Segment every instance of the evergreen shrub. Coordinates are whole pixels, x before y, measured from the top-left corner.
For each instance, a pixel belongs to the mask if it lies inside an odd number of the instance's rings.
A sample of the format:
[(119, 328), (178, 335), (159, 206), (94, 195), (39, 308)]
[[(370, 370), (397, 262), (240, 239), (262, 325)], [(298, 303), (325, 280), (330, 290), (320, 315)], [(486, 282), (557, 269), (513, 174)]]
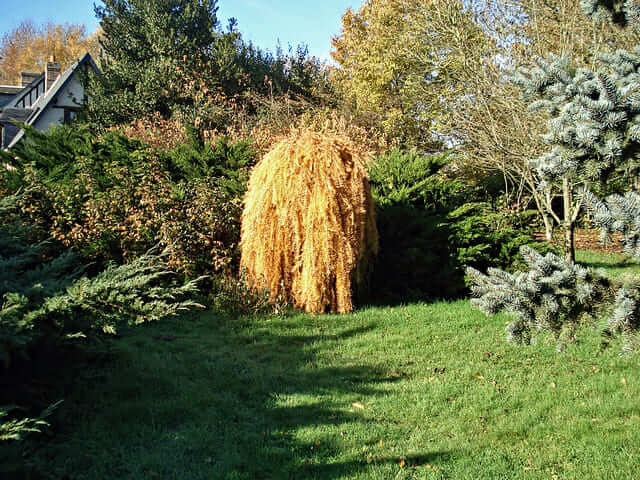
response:
[[(166, 253), (151, 251), (124, 265), (107, 264), (104, 269), (91, 276), (79, 256), (52, 239), (39, 240), (41, 233), (22, 217), (19, 211), (19, 195), (5, 195), (0, 198), (0, 369), (2, 381), (0, 392), (0, 442), (19, 441), (27, 434), (39, 432), (49, 424), (44, 420), (58, 404), (53, 404), (37, 417), (28, 414), (43, 400), (34, 400), (28, 390), (38, 363), (43, 362), (53, 365), (54, 376), (46, 379), (47, 385), (58, 383), (62, 373), (55, 370), (62, 354), (70, 346), (95, 344), (96, 339), (117, 333), (121, 327), (137, 325), (156, 320), (196, 307), (203, 307), (192, 299), (197, 293), (202, 277), (185, 282), (177, 281), (166, 260)], [(14, 469), (15, 454), (6, 458), (4, 449), (0, 454), (0, 474)], [(15, 407), (16, 403), (29, 406), (25, 408)]]
[(508, 341), (520, 344), (528, 344), (541, 332), (551, 333), (558, 341), (558, 348), (562, 349), (566, 343), (572, 339), (579, 327), (591, 322), (602, 313), (611, 300), (615, 289), (607, 278), (591, 270), (566, 259), (550, 253), (543, 255), (528, 247), (522, 247), (522, 254), (526, 263), (526, 271), (511, 273), (490, 267), (486, 275), (471, 267), (467, 267), (467, 273), (473, 282), (472, 291), (475, 297), (472, 301), (472, 305), (489, 315), (502, 311), (513, 315), (513, 320), (507, 327)]
[[(98, 332), (113, 334), (121, 324), (138, 324), (158, 319), (198, 304), (186, 299), (195, 294), (201, 277), (180, 285), (166, 282), (172, 274), (166, 261), (166, 254), (150, 252), (125, 265), (110, 264), (95, 276), (88, 276), (80, 258), (74, 253), (52, 240), (33, 242), (30, 225), (15, 220), (0, 225), (0, 361), (7, 368), (17, 356), (24, 357), (34, 345), (57, 344), (79, 335), (84, 336)], [(0, 208), (15, 202), (15, 196), (6, 196), (0, 200)]]
[(99, 263), (113, 260), (119, 263), (134, 260), (160, 241), (168, 247), (167, 261), (170, 267), (192, 277), (237, 267), (239, 259), (240, 211), (241, 197), (246, 189), (248, 171), (255, 161), (255, 153), (248, 141), (232, 143), (223, 138), (213, 145), (207, 145), (192, 137), (190, 143), (160, 152), (112, 131), (98, 138), (86, 128), (59, 127), (46, 134), (27, 129), (28, 140), (2, 158), (18, 169), (0, 173), (0, 189), (7, 191), (25, 188), (27, 193), (20, 198), (20, 207), (30, 220), (49, 236), (76, 250), (85, 258)]
[(452, 159), (448, 154), (424, 155), (415, 152), (394, 150), (375, 159), (369, 167), (372, 192), (377, 209), (377, 219), (380, 236), (380, 250), (373, 273), (372, 290), (379, 299), (399, 299), (431, 297), (448, 298), (462, 295), (466, 289), (464, 266), (470, 264), (479, 269), (491, 266), (508, 267), (518, 259), (519, 246), (532, 243), (532, 224), (522, 219), (529, 214), (512, 214), (503, 212), (493, 206), (495, 202), (481, 185), (473, 186), (443, 172)]

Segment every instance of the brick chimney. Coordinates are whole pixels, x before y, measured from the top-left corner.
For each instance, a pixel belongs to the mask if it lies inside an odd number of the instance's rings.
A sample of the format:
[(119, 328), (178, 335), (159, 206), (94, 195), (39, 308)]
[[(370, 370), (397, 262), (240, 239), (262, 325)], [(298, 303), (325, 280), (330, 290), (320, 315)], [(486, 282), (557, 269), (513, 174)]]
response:
[(40, 76), (40, 73), (34, 72), (22, 71), (21, 73), (21, 77), (20, 86), (23, 86), (22, 87), (26, 86), (38, 77)]
[(59, 63), (55, 61), (55, 56), (51, 56), (50, 61), (46, 63), (45, 78), (45, 83), (46, 91), (48, 91), (59, 76), (61, 72), (61, 68)]

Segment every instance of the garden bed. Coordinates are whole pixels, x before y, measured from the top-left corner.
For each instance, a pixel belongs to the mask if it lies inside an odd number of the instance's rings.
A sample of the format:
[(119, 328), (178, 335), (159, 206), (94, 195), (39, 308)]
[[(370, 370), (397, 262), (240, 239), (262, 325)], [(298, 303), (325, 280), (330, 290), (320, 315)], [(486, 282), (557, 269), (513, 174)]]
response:
[[(575, 248), (578, 250), (589, 250), (594, 252), (613, 253), (622, 253), (622, 247), (619, 241), (621, 235), (615, 234), (611, 240), (603, 245), (600, 240), (600, 230), (588, 229), (582, 229), (580, 228), (575, 230)], [(562, 229), (555, 229), (553, 243), (561, 247), (564, 241)], [(535, 232), (534, 237), (536, 241), (544, 241), (545, 237), (544, 232)]]

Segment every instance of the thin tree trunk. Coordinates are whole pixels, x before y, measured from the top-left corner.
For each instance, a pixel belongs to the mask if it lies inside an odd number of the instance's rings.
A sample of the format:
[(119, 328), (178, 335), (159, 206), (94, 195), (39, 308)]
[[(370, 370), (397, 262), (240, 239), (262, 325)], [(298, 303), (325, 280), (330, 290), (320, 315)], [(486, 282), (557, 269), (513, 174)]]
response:
[(553, 222), (549, 215), (545, 213), (542, 214), (545, 230), (545, 238), (547, 242), (551, 243), (553, 239)]
[(574, 233), (574, 225), (571, 221), (570, 224), (565, 227), (565, 254), (566, 258), (572, 262), (576, 261), (575, 260), (575, 256)]
[(572, 194), (568, 178), (563, 178), (563, 190), (564, 226), (564, 246), (566, 258), (572, 262), (576, 261), (575, 260), (574, 230), (575, 226), (572, 216)]
[(535, 186), (532, 188), (534, 200), (538, 211), (543, 220), (545, 231), (545, 238), (547, 242), (551, 243), (553, 239), (554, 220), (552, 215), (547, 209), (552, 209), (550, 193), (548, 191), (541, 194), (535, 191)]

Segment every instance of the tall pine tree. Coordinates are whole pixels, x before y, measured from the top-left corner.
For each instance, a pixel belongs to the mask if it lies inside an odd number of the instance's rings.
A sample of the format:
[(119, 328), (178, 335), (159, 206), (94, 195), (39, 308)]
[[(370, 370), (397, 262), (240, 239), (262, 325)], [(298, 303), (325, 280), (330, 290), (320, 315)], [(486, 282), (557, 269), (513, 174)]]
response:
[(104, 54), (101, 74), (91, 82), (91, 98), (90, 113), (92, 120), (105, 125), (122, 123), (155, 111), (168, 117), (176, 106), (190, 101), (183, 88), (185, 79), (191, 76), (214, 58), (223, 36), (220, 30), (217, 15), (217, 0), (105, 0), (103, 5), (95, 8), (103, 33), (101, 44)]

